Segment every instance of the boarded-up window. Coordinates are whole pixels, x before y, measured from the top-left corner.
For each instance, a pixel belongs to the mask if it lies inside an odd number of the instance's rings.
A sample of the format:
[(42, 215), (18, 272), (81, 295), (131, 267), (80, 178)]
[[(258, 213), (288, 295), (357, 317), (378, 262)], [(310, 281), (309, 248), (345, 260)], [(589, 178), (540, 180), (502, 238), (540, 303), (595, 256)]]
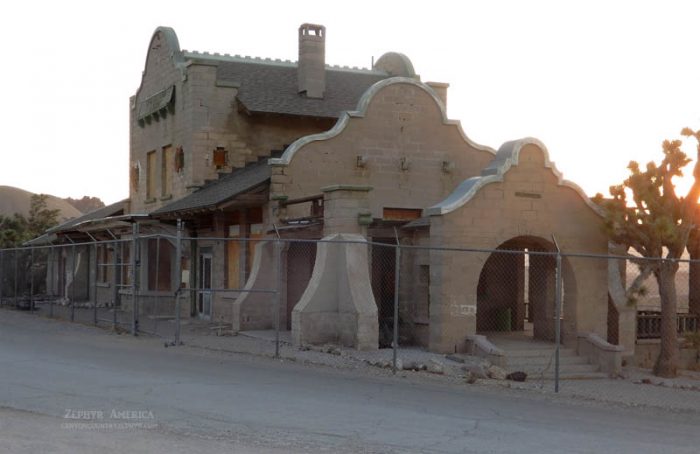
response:
[(185, 163), (184, 160), (184, 150), (182, 146), (181, 146), (177, 148), (175, 155), (174, 169), (177, 173), (181, 172), (184, 168)]
[(120, 266), (121, 277), (121, 281), (122, 285), (131, 285), (132, 269), (131, 258), (130, 251), (131, 247), (130, 243), (123, 243), (120, 245), (122, 258)]
[(172, 259), (174, 255), (173, 246), (168, 240), (161, 238), (148, 240), (148, 289), (152, 291), (166, 291), (171, 290), (171, 275)]
[(131, 183), (131, 187), (133, 191), (137, 191), (139, 187), (139, 180), (140, 176), (139, 167), (137, 163), (134, 163), (131, 168), (130, 175)]
[(392, 221), (409, 221), (417, 219), (421, 217), (422, 209), (395, 208), (383, 208), (383, 220)]
[(240, 264), (241, 242), (242, 241), (230, 240), (227, 243), (227, 287), (233, 289), (237, 289), (241, 287), (240, 282)]
[(250, 233), (249, 237), (251, 240), (247, 242), (248, 251), (247, 255), (246, 272), (246, 276), (249, 276), (252, 269), (255, 253), (255, 248), (264, 234), (262, 220), (262, 209), (259, 207), (249, 209), (248, 214), (248, 218), (250, 225)]
[(234, 289), (243, 287), (246, 279), (250, 276), (255, 252), (255, 246), (259, 243), (259, 239), (263, 237), (262, 210), (259, 206), (247, 209), (246, 221), (242, 222), (237, 213), (232, 214), (228, 228), (228, 237), (232, 239), (227, 241), (226, 252), (227, 250), (226, 265), (227, 288)]
[(146, 196), (147, 199), (151, 199), (155, 197), (156, 191), (156, 169), (156, 151), (152, 151), (147, 154), (147, 173)]
[(213, 163), (216, 169), (220, 169), (224, 168), (227, 164), (227, 152), (225, 148), (221, 147), (217, 147), (213, 152)]
[(169, 145), (170, 146), (163, 147), (162, 152), (161, 177), (161, 195), (166, 196), (171, 194), (172, 180), (172, 174), (174, 167), (174, 152), (173, 147)]

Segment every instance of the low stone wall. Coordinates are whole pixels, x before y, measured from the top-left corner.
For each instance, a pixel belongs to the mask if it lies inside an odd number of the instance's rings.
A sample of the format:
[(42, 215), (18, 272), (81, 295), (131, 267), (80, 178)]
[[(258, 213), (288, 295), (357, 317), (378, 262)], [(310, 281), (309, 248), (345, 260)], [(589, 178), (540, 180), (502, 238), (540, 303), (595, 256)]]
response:
[(624, 347), (611, 344), (606, 341), (595, 333), (579, 333), (578, 338), (577, 353), (581, 356), (588, 358), (591, 364), (595, 365), (600, 367), (600, 371), (610, 374), (619, 374), (622, 370), (622, 355), (624, 351)]
[(466, 339), (466, 350), (470, 355), (485, 358), (492, 364), (503, 368), (507, 367), (507, 359), (504, 352), (493, 344), (483, 335), (468, 335)]
[[(633, 356), (634, 365), (641, 368), (653, 368), (660, 351), (660, 339), (641, 339), (637, 340), (634, 357)], [(694, 347), (684, 346), (684, 340), (679, 338), (679, 355), (680, 363), (679, 367), (682, 369), (689, 369), (696, 370), (700, 365), (700, 350)]]

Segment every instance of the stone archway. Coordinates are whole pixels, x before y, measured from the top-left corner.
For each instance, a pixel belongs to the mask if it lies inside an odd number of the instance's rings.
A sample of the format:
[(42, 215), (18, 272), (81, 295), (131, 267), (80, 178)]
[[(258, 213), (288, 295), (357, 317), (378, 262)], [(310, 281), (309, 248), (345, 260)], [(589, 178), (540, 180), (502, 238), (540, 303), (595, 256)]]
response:
[[(554, 244), (542, 238), (533, 236), (520, 236), (511, 239), (498, 246), (498, 251), (491, 254), (482, 267), (477, 288), (477, 306), (476, 329), (479, 333), (514, 331), (523, 333), (539, 340), (555, 341), (555, 322), (556, 260)], [(567, 320), (562, 322), (562, 335), (570, 329), (575, 329), (575, 281), (571, 267), (567, 259), (562, 258), (563, 294), (562, 318)]]

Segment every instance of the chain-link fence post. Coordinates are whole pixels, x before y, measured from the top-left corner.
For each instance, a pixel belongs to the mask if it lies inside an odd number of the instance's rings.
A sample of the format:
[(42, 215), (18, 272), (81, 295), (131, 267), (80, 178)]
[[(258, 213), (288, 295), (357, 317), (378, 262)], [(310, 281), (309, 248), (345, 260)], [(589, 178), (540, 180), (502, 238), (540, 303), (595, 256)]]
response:
[(113, 282), (112, 285), (112, 304), (113, 318), (112, 322), (114, 331), (117, 329), (117, 305), (119, 297), (120, 279), (121, 256), (120, 252), (121, 244), (115, 241), (113, 248), (112, 259), (113, 268), (112, 277)]
[(51, 293), (49, 296), (49, 317), (53, 319), (54, 311), (54, 289), (59, 290), (57, 289), (59, 280), (58, 275), (60, 271), (60, 267), (58, 265), (58, 260), (55, 254), (55, 248), (52, 246), (50, 246), (49, 251), (49, 256), (52, 263), (51, 269), (52, 273), (51, 284)]
[(558, 243), (556, 242), (556, 238), (553, 238), (557, 250), (556, 259), (555, 284), (555, 365), (555, 392), (559, 393), (560, 369), (560, 354), (561, 332), (561, 317), (562, 295), (562, 258)]
[(131, 285), (132, 307), (132, 324), (131, 329), (133, 337), (138, 335), (138, 313), (137, 300), (138, 302), (137, 293), (138, 289), (137, 282), (137, 278), (138, 274), (137, 267), (138, 260), (137, 256), (138, 252), (138, 224), (134, 223), (132, 226), (131, 263)]
[(29, 305), (30, 313), (33, 313), (35, 309), (34, 306), (34, 249), (35, 248), (31, 247), (30, 252), (29, 276), (30, 282), (30, 286)]
[(176, 243), (175, 266), (176, 270), (175, 273), (175, 283), (176, 287), (175, 292), (175, 324), (174, 345), (176, 346), (180, 345), (181, 315), (181, 299), (182, 277), (182, 239), (183, 223), (181, 219), (177, 219)]
[(13, 299), (15, 307), (17, 306), (18, 302), (18, 249), (15, 248), (13, 252), (14, 262), (14, 297)]
[(3, 289), (5, 280), (4, 271), (4, 252), (1, 248), (0, 251), (0, 306), (4, 305), (3, 304)]
[(278, 235), (274, 244), (274, 266), (276, 285), (274, 308), (275, 312), (274, 318), (275, 328), (275, 358), (279, 358), (280, 342), (280, 312), (281, 302), (282, 280), (282, 244)]
[(71, 248), (71, 253), (72, 257), (71, 266), (72, 273), (71, 274), (72, 278), (71, 279), (70, 302), (71, 309), (70, 316), (70, 321), (74, 323), (75, 317), (75, 280), (77, 275), (76, 258), (76, 246), (73, 244)]
[(395, 262), (394, 285), (394, 296), (393, 319), (393, 338), (392, 342), (393, 356), (392, 369), (394, 374), (396, 374), (397, 368), (398, 339), (399, 321), (399, 286), (400, 268), (401, 250), (399, 241), (397, 236), (395, 250)]
[(92, 283), (93, 289), (92, 295), (94, 295), (92, 299), (93, 307), (93, 324), (97, 327), (98, 322), (97, 299), (97, 283), (98, 277), (100, 273), (100, 266), (106, 266), (106, 264), (100, 264), (98, 257), (98, 245), (96, 241), (94, 241), (93, 246), (95, 261), (95, 276)]

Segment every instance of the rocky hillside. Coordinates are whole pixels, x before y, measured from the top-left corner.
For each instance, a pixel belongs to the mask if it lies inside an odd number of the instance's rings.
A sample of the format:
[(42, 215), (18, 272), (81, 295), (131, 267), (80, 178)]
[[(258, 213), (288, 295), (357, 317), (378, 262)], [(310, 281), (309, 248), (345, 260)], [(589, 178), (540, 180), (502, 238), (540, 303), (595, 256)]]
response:
[[(30, 200), (33, 193), (18, 188), (7, 186), (0, 186), (0, 215), (11, 216), (15, 213), (19, 213), (27, 216), (30, 208)], [(81, 212), (67, 201), (54, 196), (49, 195), (47, 199), (47, 209), (60, 209), (59, 222), (82, 215)]]
[(63, 199), (66, 201), (82, 213), (88, 213), (103, 207), (105, 206), (104, 202), (98, 197), (93, 197), (85, 196), (80, 199), (74, 199), (70, 197)]

